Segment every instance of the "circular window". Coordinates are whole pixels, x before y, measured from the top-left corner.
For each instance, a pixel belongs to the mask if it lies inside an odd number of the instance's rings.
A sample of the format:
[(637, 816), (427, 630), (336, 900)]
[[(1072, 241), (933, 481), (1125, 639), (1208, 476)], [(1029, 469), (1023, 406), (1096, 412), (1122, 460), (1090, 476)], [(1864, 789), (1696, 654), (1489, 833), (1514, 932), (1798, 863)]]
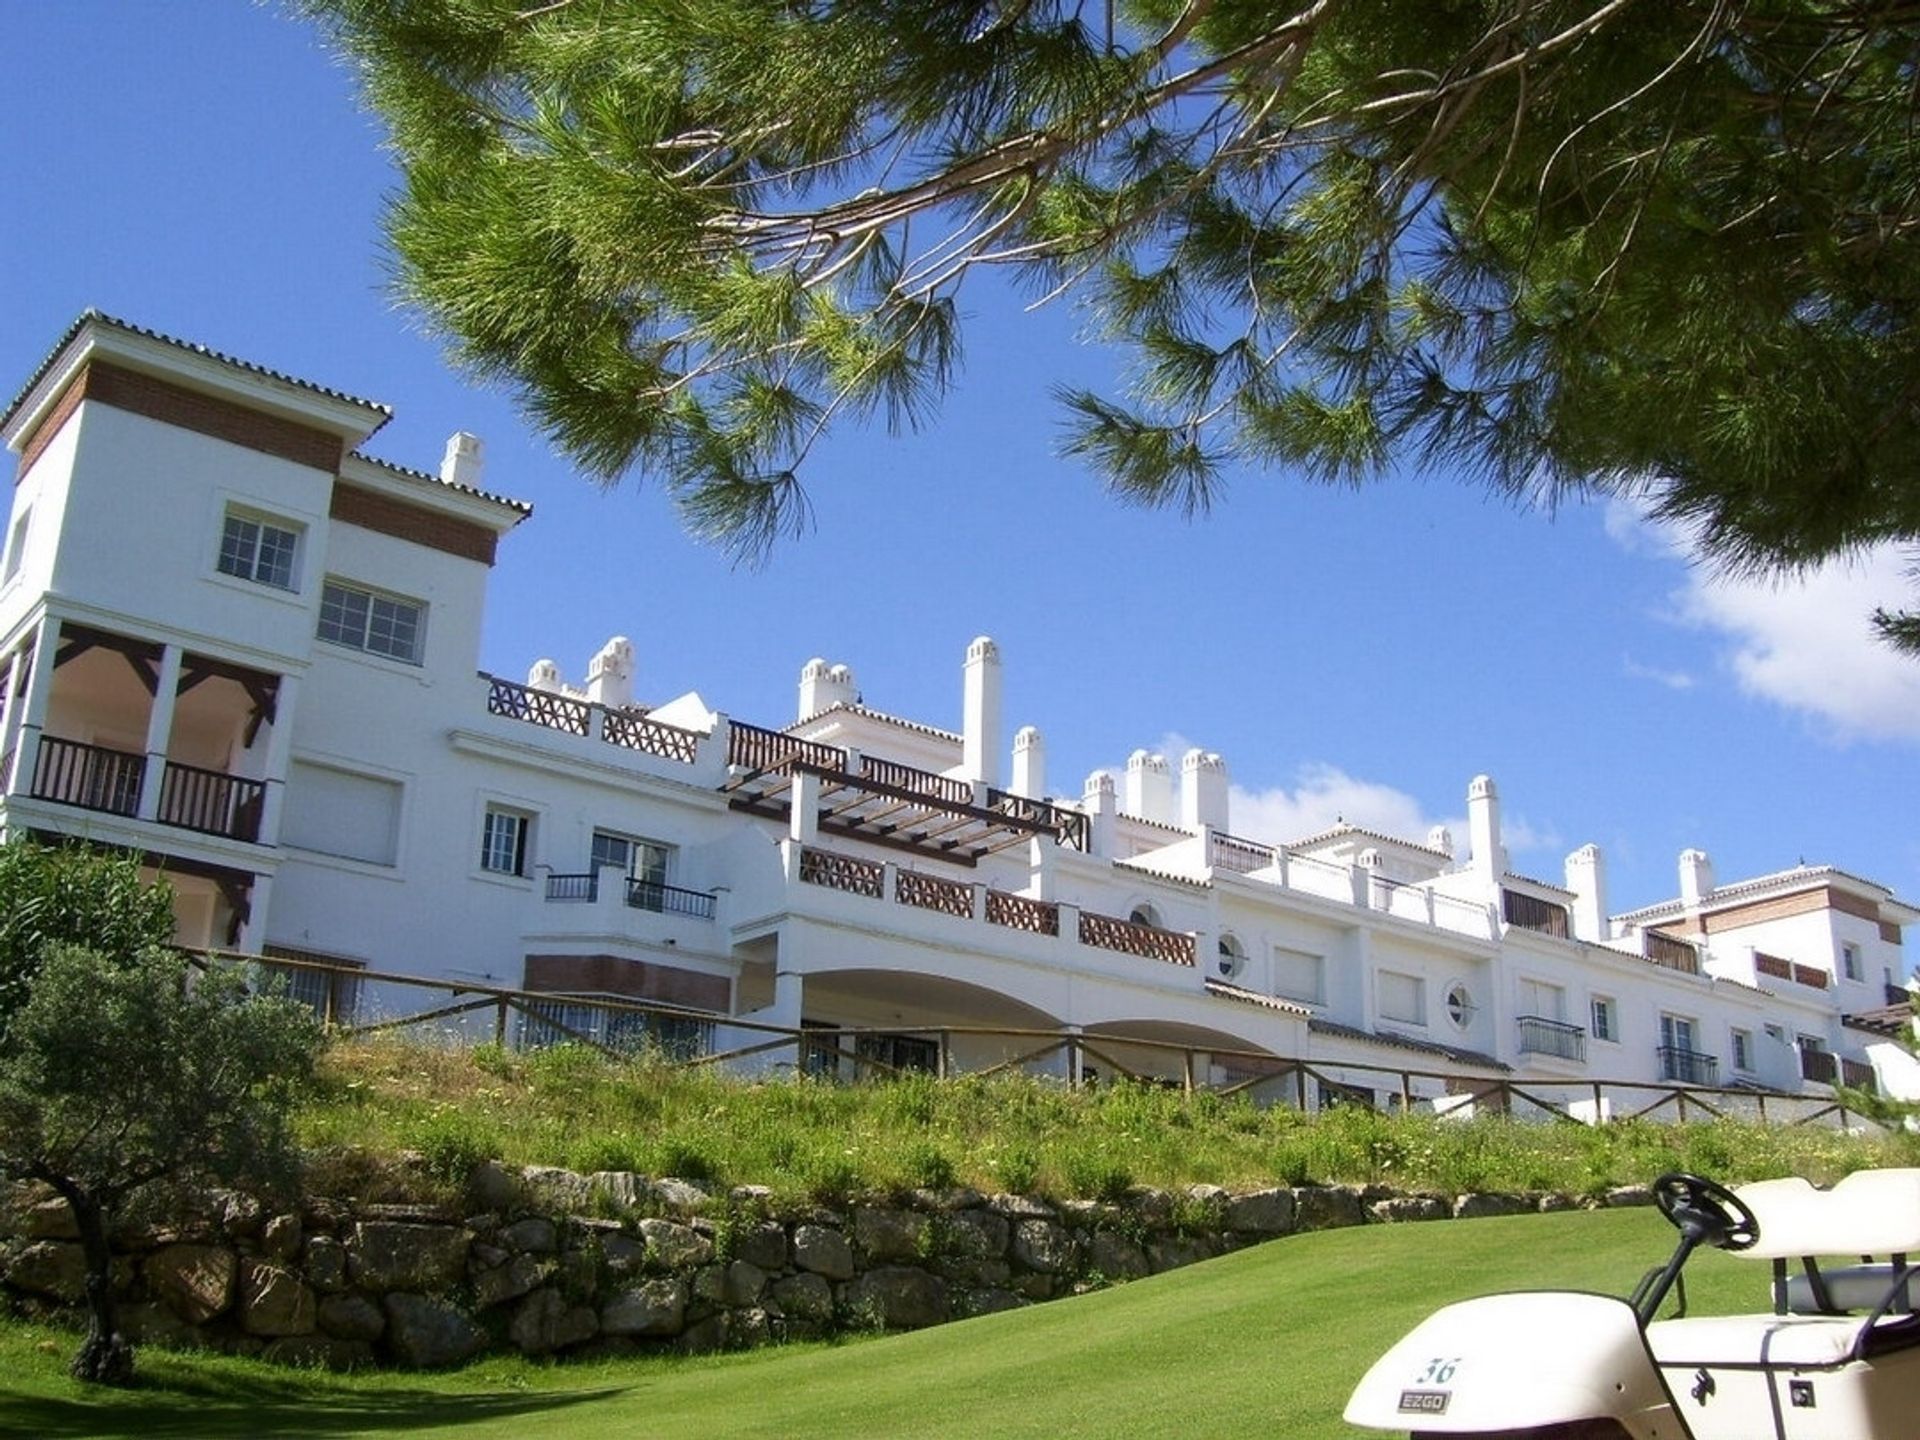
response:
[(1450, 1020), (1457, 1026), (1464, 1029), (1468, 1027), (1477, 1008), (1470, 993), (1463, 984), (1454, 984), (1447, 990), (1445, 998), (1446, 1011)]
[(1218, 941), (1217, 969), (1220, 976), (1229, 980), (1237, 978), (1246, 968), (1246, 953), (1237, 938), (1229, 934), (1223, 934)]

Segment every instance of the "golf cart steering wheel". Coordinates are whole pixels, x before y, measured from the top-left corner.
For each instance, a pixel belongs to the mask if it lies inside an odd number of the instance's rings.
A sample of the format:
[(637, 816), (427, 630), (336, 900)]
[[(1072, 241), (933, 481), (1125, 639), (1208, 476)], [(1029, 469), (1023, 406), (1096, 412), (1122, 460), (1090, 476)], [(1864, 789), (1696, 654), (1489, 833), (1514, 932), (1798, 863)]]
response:
[(1752, 1247), (1759, 1238), (1759, 1225), (1751, 1209), (1724, 1185), (1696, 1174), (1675, 1172), (1662, 1175), (1653, 1184), (1653, 1195), (1660, 1210), (1671, 1223), (1692, 1239), (1734, 1252)]

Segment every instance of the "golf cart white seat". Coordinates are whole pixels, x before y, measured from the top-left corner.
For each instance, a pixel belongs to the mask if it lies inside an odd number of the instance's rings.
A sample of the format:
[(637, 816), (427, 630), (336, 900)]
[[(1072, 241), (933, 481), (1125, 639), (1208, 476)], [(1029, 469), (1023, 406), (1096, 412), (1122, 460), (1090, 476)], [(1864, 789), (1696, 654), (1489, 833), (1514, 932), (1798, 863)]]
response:
[(1794, 1368), (1820, 1368), (1842, 1364), (1852, 1356), (1864, 1322), (1857, 1316), (1748, 1316), (1682, 1318), (1655, 1322), (1646, 1327), (1647, 1344), (1656, 1361), (1664, 1367), (1773, 1365)]
[[(1824, 1291), (1826, 1303), (1822, 1304), (1812, 1276), (1803, 1273), (1789, 1276), (1786, 1281), (1786, 1309), (1789, 1314), (1808, 1315), (1841, 1311), (1872, 1311), (1886, 1299), (1895, 1279), (1895, 1270), (1891, 1264), (1868, 1264), (1834, 1268), (1821, 1268), (1819, 1272), (1819, 1290)], [(1909, 1313), (1920, 1305), (1920, 1274), (1908, 1275), (1904, 1297), (1896, 1297), (1889, 1310)]]
[(1752, 1247), (1732, 1252), (1741, 1258), (1767, 1260), (1839, 1255), (1880, 1256), (1920, 1254), (1920, 1168), (1857, 1171), (1823, 1191), (1797, 1176), (1740, 1186), (1733, 1193), (1752, 1211), (1760, 1236)]
[[(1733, 1192), (1757, 1221), (1758, 1239), (1750, 1248), (1728, 1252), (1739, 1258), (1775, 1261), (1777, 1314), (1688, 1318), (1651, 1323), (1647, 1328), (1648, 1344), (1659, 1363), (1670, 1366), (1759, 1364), (1790, 1367), (1832, 1367), (1856, 1356), (1871, 1312), (1882, 1311), (1878, 1324), (1912, 1326), (1912, 1311), (1920, 1293), (1920, 1276), (1909, 1275), (1904, 1292), (1889, 1299), (1908, 1257), (1920, 1253), (1920, 1168), (1856, 1172), (1823, 1191), (1799, 1176), (1753, 1183)], [(1889, 1257), (1889, 1262), (1848, 1265), (1788, 1276), (1786, 1262), (1835, 1255)], [(1875, 1332), (1875, 1339), (1895, 1341), (1896, 1331)]]

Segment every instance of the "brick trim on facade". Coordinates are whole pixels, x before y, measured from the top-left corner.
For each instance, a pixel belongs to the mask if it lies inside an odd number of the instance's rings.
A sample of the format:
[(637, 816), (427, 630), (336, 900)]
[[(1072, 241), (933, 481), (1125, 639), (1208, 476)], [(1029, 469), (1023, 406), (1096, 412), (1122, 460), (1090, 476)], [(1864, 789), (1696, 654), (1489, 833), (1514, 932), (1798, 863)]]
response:
[(1890, 927), (1881, 920), (1878, 907), (1874, 902), (1831, 887), (1822, 887), (1772, 899), (1755, 901), (1710, 911), (1702, 916), (1689, 916), (1662, 924), (1659, 928), (1669, 933), (1696, 936), (1721, 933), (1744, 926), (1814, 912), (1831, 910), (1878, 924), (1885, 939), (1889, 928), (1898, 936), (1898, 927)]
[(486, 527), (338, 481), (333, 488), (330, 513), (332, 519), (492, 566), (495, 560), (498, 536)]
[(85, 395), (84, 373), (63, 393), (55, 405), (27, 437), (21, 450), (15, 478), (17, 483), (27, 472), (75, 412)]
[(336, 473), (346, 448), (341, 437), (98, 359), (83, 366), (59, 401), (23, 447), (21, 471), (33, 461), (82, 400), (95, 402), (329, 473)]

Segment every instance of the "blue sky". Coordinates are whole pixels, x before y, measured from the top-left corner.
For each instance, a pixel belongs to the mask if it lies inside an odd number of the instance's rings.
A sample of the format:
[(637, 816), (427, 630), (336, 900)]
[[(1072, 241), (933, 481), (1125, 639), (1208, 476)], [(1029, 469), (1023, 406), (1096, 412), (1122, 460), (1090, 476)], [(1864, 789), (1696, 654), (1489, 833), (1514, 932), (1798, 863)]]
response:
[(1033, 723), (1047, 735), (1049, 789), (1075, 795), (1090, 769), (1121, 766), (1133, 748), (1218, 750), (1237, 786), (1234, 830), (1265, 841), (1299, 838), (1336, 816), (1420, 839), (1429, 823), (1458, 822), (1472, 775), (1498, 779), (1515, 869), (1557, 880), (1564, 854), (1589, 841), (1605, 849), (1615, 910), (1673, 895), (1678, 850), (1708, 849), (1724, 882), (1799, 863), (1834, 863), (1920, 901), (1920, 671), (1865, 640), (1865, 612), (1901, 600), (1900, 557), (1884, 556), (1799, 586), (1713, 585), (1619, 506), (1526, 513), (1439, 474), (1409, 474), (1360, 490), (1327, 489), (1276, 472), (1238, 475), (1215, 513), (1199, 522), (1119, 507), (1077, 464), (1059, 459), (1055, 381), (1111, 387), (1118, 358), (1080, 342), (1068, 307), (1032, 315), (990, 283), (966, 293), (965, 375), (938, 423), (915, 436), (845, 432), (810, 462), (815, 527), (753, 572), (682, 536), (669, 504), (642, 482), (605, 493), (572, 471), (499, 395), (463, 379), (388, 291), (377, 216), (395, 177), (350, 79), (302, 24), (254, 6), (67, 0), (9, 5), (0, 128), (0, 390), (11, 395), (74, 316), (87, 305), (395, 408), (372, 453), (430, 470), (456, 428), (485, 438), (488, 486), (533, 502), (535, 516), (506, 542), (492, 588), (481, 666), (512, 676), (548, 655), (573, 679), (610, 634), (636, 642), (639, 697), (654, 704), (694, 688), (715, 708), (763, 725), (790, 720), (798, 668), (814, 654), (852, 666), (868, 704), (957, 727), (962, 653), (977, 633), (997, 638), (1006, 664), (1006, 731)]

